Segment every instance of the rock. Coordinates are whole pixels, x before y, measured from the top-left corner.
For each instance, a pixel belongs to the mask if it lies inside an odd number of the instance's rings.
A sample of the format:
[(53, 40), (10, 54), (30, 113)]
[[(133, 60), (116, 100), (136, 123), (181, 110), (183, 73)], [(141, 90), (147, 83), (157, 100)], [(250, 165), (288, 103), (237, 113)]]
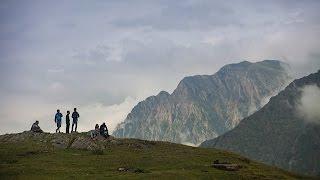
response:
[(117, 171), (127, 171), (127, 169), (123, 167), (121, 167), (117, 169), (119, 170)]
[(133, 172), (138, 173), (144, 173), (144, 170), (139, 168), (135, 168), (134, 167)]
[(71, 148), (77, 149), (81, 149), (92, 150), (99, 149), (99, 146), (95, 143), (93, 141), (90, 137), (77, 137), (73, 142), (70, 147)]
[(51, 141), (53, 146), (56, 148), (62, 149), (66, 149), (67, 148), (69, 143), (69, 139), (65, 139), (61, 137), (59, 138), (54, 139)]
[(123, 172), (127, 172), (138, 173), (142, 173), (146, 172), (142, 169), (138, 168), (131, 168), (121, 167), (117, 169), (119, 170), (117, 171)]
[(237, 164), (221, 163), (213, 163), (212, 166), (217, 169), (228, 171), (237, 171), (242, 168), (242, 166)]

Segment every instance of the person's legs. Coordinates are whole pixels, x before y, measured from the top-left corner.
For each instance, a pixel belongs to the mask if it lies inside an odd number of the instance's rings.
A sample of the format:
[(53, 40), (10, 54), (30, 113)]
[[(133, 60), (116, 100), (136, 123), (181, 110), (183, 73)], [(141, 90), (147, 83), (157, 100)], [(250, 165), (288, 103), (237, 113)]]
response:
[(72, 123), (72, 128), (71, 132), (73, 132), (74, 124), (74, 120)]
[(106, 138), (107, 138), (107, 136), (105, 132), (102, 132), (101, 135)]
[(66, 133), (69, 133), (69, 127), (71, 125), (67, 123), (66, 126)]
[(77, 132), (77, 122), (75, 122), (75, 132)]
[(58, 121), (57, 123), (57, 126), (56, 133), (59, 132), (60, 134), (60, 129), (61, 125)]

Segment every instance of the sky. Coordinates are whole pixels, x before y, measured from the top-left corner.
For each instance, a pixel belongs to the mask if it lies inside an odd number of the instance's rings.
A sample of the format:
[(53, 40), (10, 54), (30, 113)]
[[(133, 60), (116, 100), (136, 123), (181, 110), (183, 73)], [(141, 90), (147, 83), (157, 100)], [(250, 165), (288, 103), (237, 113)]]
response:
[(93, 128), (95, 124), (106, 122), (111, 132), (119, 122), (123, 121), (135, 104), (149, 96), (158, 94), (162, 90), (172, 92), (183, 77), (200, 74), (213, 74), (226, 64), (234, 63), (246, 60), (254, 62), (266, 59), (278, 59), (290, 64), (297, 78), (320, 69), (320, 0), (271, 0), (267, 1), (245, 0), (153, 0), (94, 0), (90, 1), (82, 0), (55, 1), (37, 0), (1, 0), (0, 5), (0, 134), (29, 130), (34, 120), (39, 120), (42, 128), (49, 132), (55, 132), (54, 116), (56, 109), (60, 109), (63, 114), (77, 106), (80, 116), (78, 129), (82, 132)]

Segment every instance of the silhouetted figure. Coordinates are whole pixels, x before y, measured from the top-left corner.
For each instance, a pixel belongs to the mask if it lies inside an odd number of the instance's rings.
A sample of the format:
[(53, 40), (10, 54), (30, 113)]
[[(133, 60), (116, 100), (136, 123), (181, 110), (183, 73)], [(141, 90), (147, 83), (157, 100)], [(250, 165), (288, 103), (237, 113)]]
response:
[(70, 123), (70, 119), (69, 114), (70, 116), (70, 111), (67, 111), (66, 120), (66, 133), (69, 133)]
[(56, 114), (55, 115), (55, 122), (57, 126), (56, 133), (59, 132), (60, 134), (60, 129), (63, 115), (61, 114), (59, 109), (58, 109)]
[(99, 126), (97, 123), (95, 126), (95, 129), (91, 131), (91, 138), (94, 138), (98, 136), (99, 134), (100, 129), (99, 131)]
[(78, 112), (77, 111), (76, 107), (75, 109), (74, 107), (74, 112), (72, 114), (73, 121), (72, 125), (72, 129), (71, 132), (73, 132), (73, 129), (75, 125), (75, 132), (77, 132), (77, 128), (78, 118), (80, 117)]
[(103, 123), (100, 127), (100, 135), (106, 138), (110, 137), (109, 136), (107, 127), (105, 123)]
[(31, 128), (31, 130), (32, 132), (41, 133), (43, 132), (39, 126), (39, 121), (37, 121), (34, 123), (33, 124)]

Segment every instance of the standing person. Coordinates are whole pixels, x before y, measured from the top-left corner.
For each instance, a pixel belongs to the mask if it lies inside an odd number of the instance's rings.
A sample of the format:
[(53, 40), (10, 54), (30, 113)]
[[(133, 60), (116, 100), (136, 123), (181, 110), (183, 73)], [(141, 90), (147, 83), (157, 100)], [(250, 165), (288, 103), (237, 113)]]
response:
[(63, 115), (61, 114), (59, 109), (58, 109), (56, 114), (55, 115), (55, 122), (57, 125), (56, 133), (59, 132), (60, 133), (61, 122), (62, 120)]
[(69, 118), (70, 112), (71, 111), (67, 111), (66, 120), (66, 133), (69, 133), (70, 121), (70, 116)]
[(109, 136), (107, 127), (105, 123), (103, 123), (100, 127), (100, 135), (104, 136), (102, 137), (108, 138)]
[(72, 128), (71, 132), (73, 132), (73, 128), (75, 124), (75, 132), (77, 132), (77, 128), (78, 118), (80, 117), (78, 112), (77, 111), (76, 107), (75, 109), (74, 107), (74, 112), (72, 113), (73, 123), (72, 124)]

